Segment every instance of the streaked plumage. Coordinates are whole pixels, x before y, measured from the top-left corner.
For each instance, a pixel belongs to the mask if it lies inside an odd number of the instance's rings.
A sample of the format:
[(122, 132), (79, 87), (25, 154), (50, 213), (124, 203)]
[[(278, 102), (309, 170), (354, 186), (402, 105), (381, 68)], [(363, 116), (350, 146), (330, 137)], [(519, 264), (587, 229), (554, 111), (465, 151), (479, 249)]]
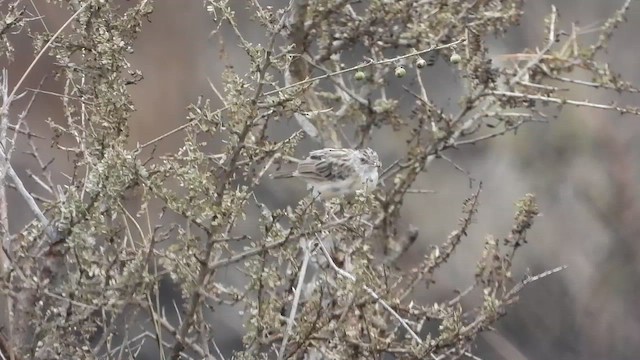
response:
[(329, 198), (353, 193), (358, 190), (363, 189), (370, 191), (376, 187), (378, 180), (378, 169), (381, 165), (377, 153), (370, 148), (360, 149), (347, 149), (327, 148), (313, 151), (303, 160), (298, 163), (296, 170), (291, 173), (277, 175), (273, 178), (297, 177), (307, 182), (309, 188), (313, 190), (314, 196), (319, 196), (323, 198)]

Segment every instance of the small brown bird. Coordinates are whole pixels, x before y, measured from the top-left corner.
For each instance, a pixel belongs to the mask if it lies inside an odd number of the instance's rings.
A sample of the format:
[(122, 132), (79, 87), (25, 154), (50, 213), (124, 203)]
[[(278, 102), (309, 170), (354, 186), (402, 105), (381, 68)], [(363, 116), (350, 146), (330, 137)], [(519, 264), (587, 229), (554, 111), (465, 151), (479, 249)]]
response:
[(361, 149), (347, 149), (326, 148), (310, 152), (309, 156), (298, 163), (296, 171), (274, 175), (273, 178), (287, 178), (294, 177), (304, 180), (314, 195), (324, 199), (351, 194), (358, 190), (372, 191), (378, 184), (378, 170), (381, 166), (378, 155), (375, 151), (369, 148)]

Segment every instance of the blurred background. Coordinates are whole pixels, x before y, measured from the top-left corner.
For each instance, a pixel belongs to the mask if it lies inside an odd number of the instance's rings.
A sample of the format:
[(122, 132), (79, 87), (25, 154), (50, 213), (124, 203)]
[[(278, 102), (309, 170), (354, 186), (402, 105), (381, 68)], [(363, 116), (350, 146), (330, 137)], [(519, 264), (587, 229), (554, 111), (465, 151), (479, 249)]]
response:
[[(479, 218), (468, 237), (436, 279), (438, 285), (420, 295), (416, 301), (442, 301), (471, 284), (485, 234), (506, 235), (511, 227), (515, 201), (528, 192), (536, 194), (542, 214), (536, 221), (527, 244), (517, 257), (515, 278), (566, 264), (569, 269), (529, 285), (521, 294), (521, 299), (498, 324), (495, 332), (483, 334), (474, 353), (483, 359), (638, 359), (640, 345), (640, 119), (592, 109), (567, 107), (547, 124), (531, 123), (520, 129), (517, 135), (509, 134), (485, 143), (449, 151), (447, 155), (483, 185)], [(224, 44), (218, 36), (209, 38), (213, 26), (200, 1), (156, 1), (150, 23), (145, 23), (130, 60), (133, 68), (141, 70), (145, 80), (130, 89), (137, 110), (131, 121), (131, 146), (148, 141), (184, 123), (187, 106), (201, 95), (218, 103), (207, 79), (217, 85), (225, 65), (220, 55), (221, 47), (240, 74), (248, 71), (246, 54), (234, 44), (236, 38), (223, 30)], [(433, 194), (419, 194), (404, 202), (404, 222), (418, 226), (421, 236), (400, 262), (408, 267), (420, 261), (430, 245), (441, 243), (456, 226), (463, 200), (472, 192), (468, 177), (445, 160), (437, 160), (413, 187), (434, 190)], [(584, 30), (583, 41), (592, 41), (598, 33), (589, 33), (622, 6), (623, 1), (582, 0), (528, 1), (520, 27), (511, 29), (505, 38), (489, 40), (496, 63), (502, 61), (500, 55), (518, 53), (541, 45), (543, 40), (543, 18), (555, 4), (560, 14), (560, 28), (570, 33), (572, 22)], [(603, 60), (633, 84), (640, 84), (639, 60), (640, 4), (632, 3), (627, 22), (618, 29)], [(430, 99), (453, 112), (462, 85), (453, 66), (442, 59), (422, 73)], [(64, 121), (58, 96), (39, 95), (26, 119), (33, 132), (46, 137), (53, 135), (44, 120)], [(232, 312), (214, 315), (215, 327), (222, 329), (217, 340), (225, 355), (241, 346), (242, 317)], [(570, 89), (568, 98), (605, 103), (614, 100), (623, 105), (635, 105), (640, 97), (576, 87)], [(304, 185), (291, 183), (299, 196), (294, 196), (277, 184), (266, 183), (261, 197), (274, 206), (291, 204), (304, 195)], [(8, 66), (12, 87), (34, 57), (30, 39), (16, 43), (15, 61)], [(58, 29), (71, 15), (54, 5), (37, 2), (49, 32)], [(264, 42), (265, 32), (249, 19), (243, 0), (234, 5), (249, 42)], [(387, 165), (400, 156), (392, 138), (381, 133), (372, 144)], [(16, 232), (29, 220), (25, 206), (12, 193), (11, 230)], [(41, 60), (27, 80), (26, 87), (37, 88), (42, 78), (55, 69), (50, 58)], [(15, 152), (13, 164), (29, 185), (25, 171), (35, 165), (31, 157)], [(68, 158), (43, 142), (43, 147), (55, 161), (53, 165), (62, 172), (69, 168)], [(171, 152), (182, 144), (180, 132), (159, 143), (156, 153)], [(43, 90), (61, 93), (62, 85), (50, 78), (43, 83)], [(294, 120), (280, 128), (285, 136), (299, 129)], [(414, 99), (400, 90), (395, 93), (410, 106)], [(308, 142), (300, 149), (301, 154), (319, 145)], [(151, 352), (139, 358), (155, 358)]]

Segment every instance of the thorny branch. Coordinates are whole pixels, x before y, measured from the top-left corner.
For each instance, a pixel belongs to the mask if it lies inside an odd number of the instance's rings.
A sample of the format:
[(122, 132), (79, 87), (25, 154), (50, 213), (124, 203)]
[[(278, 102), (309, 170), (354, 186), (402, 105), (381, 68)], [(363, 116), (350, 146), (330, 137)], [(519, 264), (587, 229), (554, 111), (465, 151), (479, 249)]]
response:
[[(544, 43), (518, 54), (494, 54), (485, 40), (492, 35), (500, 37), (526, 17), (521, 0), (485, 1), (373, 1), (369, 2), (296, 0), (270, 7), (253, 0), (243, 5), (266, 36), (254, 45), (235, 1), (205, 0), (205, 8), (221, 44), (236, 44), (250, 62), (247, 70), (228, 65), (220, 81), (209, 81), (222, 107), (212, 108), (212, 99), (200, 98), (187, 108), (186, 123), (130, 149), (129, 121), (135, 108), (128, 87), (145, 81), (127, 59), (152, 12), (153, 1), (139, 0), (122, 9), (108, 2), (90, 0), (59, 2), (72, 8), (65, 23), (52, 34), (38, 2), (16, 0), (0, 18), (0, 50), (11, 60), (13, 36), (25, 31), (33, 41), (35, 57), (10, 90), (7, 70), (3, 71), (0, 116), (0, 220), (3, 230), (3, 276), (0, 285), (9, 302), (9, 323), (0, 333), (0, 358), (132, 358), (152, 346), (162, 358), (225, 359), (215, 340), (225, 331), (215, 316), (241, 310), (242, 345), (233, 355), (237, 360), (257, 357), (367, 359), (381, 357), (451, 359), (463, 356), (479, 358), (470, 351), (478, 334), (492, 328), (526, 285), (566, 268), (560, 267), (514, 283), (511, 269), (539, 211), (533, 194), (517, 202), (513, 226), (504, 239), (487, 235), (472, 286), (442, 304), (417, 296), (416, 288), (429, 289), (464, 242), (480, 208), (481, 184), (464, 203), (461, 221), (444, 242), (426, 252), (424, 260), (404, 271), (395, 265), (410, 249), (421, 250), (420, 227), (404, 224), (401, 214), (407, 199), (440, 190), (419, 189), (420, 178), (440, 158), (472, 178), (448, 153), (513, 133), (533, 122), (546, 122), (566, 107), (582, 107), (638, 116), (640, 111), (631, 106), (570, 98), (569, 85), (637, 94), (638, 90), (599, 60), (616, 28), (624, 22), (629, 0), (598, 29), (599, 37), (588, 45), (575, 25), (566, 32), (553, 5), (544, 23)], [(320, 203), (309, 196), (282, 207), (277, 186), (266, 180), (270, 171), (306, 145), (303, 133), (325, 146), (379, 146), (381, 137), (393, 142), (393, 159), (389, 161), (375, 193)], [(53, 139), (32, 134), (27, 106), (18, 112), (19, 98), (36, 65), (46, 61), (45, 53), (52, 55), (63, 90), (29, 89), (34, 97), (59, 97), (63, 116), (47, 121)], [(438, 57), (461, 83), (456, 111), (436, 102), (428, 73)], [(7, 191), (15, 190), (35, 220), (19, 231), (10, 222)], [(11, 150), (27, 143), (38, 168), (24, 170), (37, 187), (32, 190)], [(155, 145), (180, 132), (180, 148), (169, 154), (156, 154)], [(47, 145), (68, 155), (70, 172), (59, 171), (61, 158), (42, 156)], [(322, 258), (299, 244), (318, 238)], [(471, 308), (462, 300), (478, 290), (483, 300)], [(167, 300), (166, 284), (171, 284), (183, 298)], [(375, 249), (393, 250), (382, 262)]]

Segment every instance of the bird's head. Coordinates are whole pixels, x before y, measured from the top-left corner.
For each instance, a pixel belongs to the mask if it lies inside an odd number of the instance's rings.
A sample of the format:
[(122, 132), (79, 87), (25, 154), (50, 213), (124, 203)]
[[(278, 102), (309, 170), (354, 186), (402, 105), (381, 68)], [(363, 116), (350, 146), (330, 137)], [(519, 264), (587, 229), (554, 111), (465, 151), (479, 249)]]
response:
[(379, 159), (378, 155), (373, 149), (369, 148), (366, 148), (358, 150), (358, 160), (359, 164), (365, 166), (370, 167), (381, 168), (381, 163)]

